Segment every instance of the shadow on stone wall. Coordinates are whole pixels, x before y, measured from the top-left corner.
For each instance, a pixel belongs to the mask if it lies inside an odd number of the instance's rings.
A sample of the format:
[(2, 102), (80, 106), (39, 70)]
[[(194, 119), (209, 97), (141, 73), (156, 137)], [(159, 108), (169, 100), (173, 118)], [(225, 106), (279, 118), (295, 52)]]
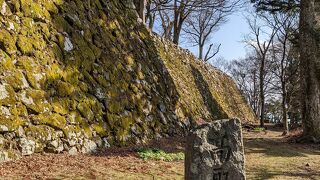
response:
[(226, 113), (215, 99), (212, 94), (208, 83), (205, 79), (201, 73), (197, 68), (192, 65), (191, 66), (192, 72), (196, 86), (200, 93), (202, 97), (204, 103), (210, 113), (212, 118), (215, 120), (221, 119), (228, 118), (228, 116)]

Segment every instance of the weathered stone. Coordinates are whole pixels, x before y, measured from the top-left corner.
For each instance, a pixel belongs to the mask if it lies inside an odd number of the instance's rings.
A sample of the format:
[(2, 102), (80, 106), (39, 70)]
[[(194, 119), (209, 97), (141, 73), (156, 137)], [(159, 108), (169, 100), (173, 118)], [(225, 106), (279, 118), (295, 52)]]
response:
[(19, 127), (17, 131), (17, 137), (25, 137), (25, 132), (22, 126), (19, 126)]
[(34, 153), (36, 148), (36, 143), (32, 140), (25, 138), (20, 138), (19, 141), (19, 147), (20, 145), (22, 155), (30, 155)]
[(97, 149), (97, 144), (93, 141), (89, 140), (85, 140), (83, 144), (83, 146), (81, 150), (82, 153), (91, 153), (96, 151)]
[(202, 125), (192, 130), (187, 139), (185, 166), (185, 179), (188, 180), (245, 180), (244, 161), (244, 153), (240, 120), (234, 119), (230, 120), (220, 120), (207, 124)]
[(71, 147), (73, 148), (69, 149), (68, 153), (71, 155), (76, 155), (78, 152), (76, 147)]
[(59, 153), (63, 151), (64, 149), (62, 141), (59, 139), (52, 141), (49, 143), (47, 148), (49, 152)]
[(11, 160), (9, 157), (8, 152), (4, 151), (0, 151), (0, 162), (5, 162)]
[(164, 113), (166, 112), (166, 107), (162, 102), (159, 106), (160, 111)]
[(77, 134), (75, 133), (71, 133), (73, 132), (69, 133), (67, 139), (68, 137), (67, 141), (70, 147), (75, 146), (77, 143), (78, 139), (77, 138)]
[(9, 128), (8, 127), (4, 125), (0, 125), (0, 132), (8, 132), (9, 130)]
[(167, 125), (168, 124), (167, 119), (163, 113), (161, 111), (159, 114), (161, 121), (164, 125)]
[(0, 137), (0, 148), (3, 144), (4, 146), (5, 140), (1, 134)]
[(103, 138), (102, 141), (102, 147), (106, 148), (110, 148), (111, 147), (110, 143), (109, 143), (107, 138)]

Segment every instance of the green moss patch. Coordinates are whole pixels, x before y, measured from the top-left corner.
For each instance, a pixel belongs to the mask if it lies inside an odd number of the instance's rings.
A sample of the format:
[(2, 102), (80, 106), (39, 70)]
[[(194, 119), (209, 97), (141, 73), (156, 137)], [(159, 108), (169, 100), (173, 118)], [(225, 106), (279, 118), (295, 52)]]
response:
[(142, 149), (144, 148), (140, 149), (137, 152), (140, 157), (141, 158), (145, 160), (158, 160), (170, 162), (175, 161), (179, 161), (184, 160), (184, 153), (180, 152), (181, 153), (166, 153), (165, 151), (157, 149)]

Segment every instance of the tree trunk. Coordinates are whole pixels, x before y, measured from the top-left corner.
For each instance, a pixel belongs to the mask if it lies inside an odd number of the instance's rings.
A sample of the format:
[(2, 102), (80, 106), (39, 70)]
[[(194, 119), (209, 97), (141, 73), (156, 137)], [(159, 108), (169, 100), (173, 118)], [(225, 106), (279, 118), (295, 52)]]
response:
[(145, 19), (145, 14), (146, 2), (147, 4), (146, 0), (134, 0), (134, 3), (136, 7), (136, 9), (140, 18), (141, 18), (144, 23), (146, 22)]
[(185, 18), (185, 11), (184, 13), (186, 6), (184, 0), (180, 1), (180, 3), (178, 7), (178, 2), (179, 1), (175, 0), (175, 6), (174, 4), (175, 10), (174, 22), (174, 26), (173, 43), (174, 43), (178, 45), (179, 44), (180, 36), (182, 28)]
[(262, 57), (261, 63), (260, 66), (260, 72), (259, 76), (260, 84), (259, 89), (260, 87), (260, 102), (261, 104), (260, 109), (261, 107), (260, 112), (260, 126), (263, 127), (264, 127), (264, 118), (265, 112), (264, 114), (265, 110), (265, 102), (264, 85), (264, 79), (265, 63), (265, 57)]
[(174, 27), (173, 42), (173, 43), (178, 45), (179, 44), (181, 29), (182, 31), (182, 25), (183, 21), (179, 20), (181, 21), (178, 20), (177, 20), (176, 24), (177, 23)]
[(286, 72), (285, 61), (286, 57), (287, 47), (287, 35), (285, 35), (283, 43), (283, 49), (281, 63), (281, 80), (282, 98), (282, 115), (284, 130), (283, 135), (288, 135), (289, 133), (289, 126), (287, 114), (287, 93)]
[(300, 28), (300, 64), (301, 76), (302, 98), (302, 116), (303, 122), (304, 134), (306, 138), (310, 138), (314, 140), (320, 140), (320, 65), (319, 32), (319, 19), (320, 17), (319, 12), (314, 12), (319, 9), (320, 5), (320, 1), (310, 0), (301, 0)]
[(147, 11), (145, 16), (146, 20), (148, 19), (149, 21), (148, 26), (150, 30), (153, 30), (154, 25), (154, 21), (155, 21), (153, 13), (151, 13), (151, 3), (149, 0), (146, 5), (146, 11)]
[(177, 0), (175, 0), (174, 3), (174, 18), (173, 25), (174, 23), (173, 28), (173, 43), (178, 44), (179, 38), (177, 36), (178, 32), (177, 34), (178, 24), (179, 13), (178, 9)]
[(282, 84), (282, 114), (283, 120), (284, 130), (283, 135), (288, 135), (289, 133), (289, 127), (287, 115), (287, 109), (286, 105), (287, 103), (287, 99), (286, 86), (284, 82)]
[(257, 86), (257, 75), (256, 71), (254, 71), (253, 76), (254, 76), (253, 79), (253, 89), (254, 87), (253, 94), (253, 101), (254, 107), (253, 105), (254, 112), (257, 117), (259, 116), (258, 105)]
[(198, 58), (202, 60), (203, 60), (203, 45), (201, 44), (199, 44), (199, 57)]

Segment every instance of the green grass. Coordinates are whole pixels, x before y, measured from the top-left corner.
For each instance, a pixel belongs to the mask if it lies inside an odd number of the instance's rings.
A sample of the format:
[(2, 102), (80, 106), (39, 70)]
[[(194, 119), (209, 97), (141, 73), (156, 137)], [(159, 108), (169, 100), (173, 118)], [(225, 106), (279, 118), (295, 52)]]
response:
[(141, 159), (142, 158), (144, 160), (159, 160), (168, 162), (179, 161), (184, 160), (184, 153), (181, 152), (177, 153), (166, 153), (165, 151), (157, 149), (140, 149), (137, 151)]
[(260, 132), (265, 131), (265, 128), (259, 127), (257, 127), (252, 130), (255, 132)]

